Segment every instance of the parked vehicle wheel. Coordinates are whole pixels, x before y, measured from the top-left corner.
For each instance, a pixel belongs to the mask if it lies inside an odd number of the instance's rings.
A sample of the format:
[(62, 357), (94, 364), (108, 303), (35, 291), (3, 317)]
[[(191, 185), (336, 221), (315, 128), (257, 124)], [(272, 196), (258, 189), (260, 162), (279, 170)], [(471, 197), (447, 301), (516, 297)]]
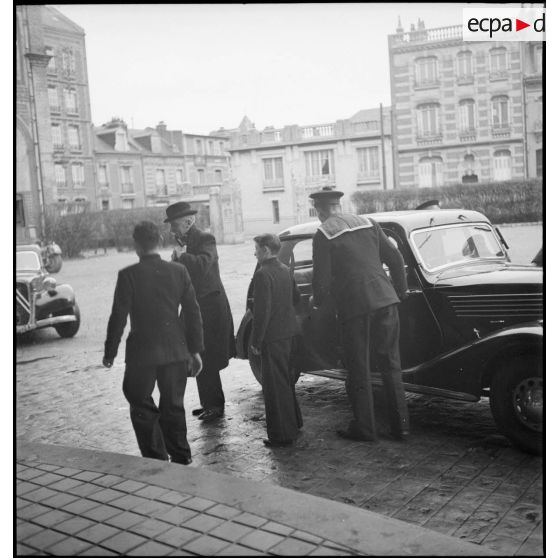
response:
[(541, 361), (534, 355), (524, 355), (508, 360), (502, 364), (493, 376), (490, 389), (490, 403), (493, 416), (500, 430), (519, 448), (530, 453), (537, 454), (542, 453), (543, 429), (543, 382)]
[(46, 269), (49, 273), (56, 273), (60, 271), (62, 267), (63, 260), (61, 254), (55, 254), (49, 256), (45, 265)]
[(80, 325), (80, 311), (76, 302), (72, 309), (67, 310), (56, 314), (59, 315), (75, 315), (77, 319), (75, 322), (68, 322), (59, 324), (54, 326), (54, 327), (59, 335), (64, 338), (69, 338), (75, 336), (79, 329)]

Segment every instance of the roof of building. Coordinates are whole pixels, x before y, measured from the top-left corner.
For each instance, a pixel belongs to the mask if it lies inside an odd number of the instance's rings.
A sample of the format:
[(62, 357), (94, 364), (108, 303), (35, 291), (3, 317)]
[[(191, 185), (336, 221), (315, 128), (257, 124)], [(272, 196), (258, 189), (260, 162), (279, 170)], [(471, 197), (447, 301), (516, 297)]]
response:
[(84, 35), (85, 33), (84, 29), (65, 16), (55, 8), (48, 6), (43, 6), (42, 15), (42, 21), (43, 25), (55, 28), (59, 30), (82, 34)]
[[(348, 119), (352, 122), (363, 122), (370, 121), (379, 120), (380, 114), (379, 108), (372, 108), (368, 109), (364, 109), (359, 111)], [(388, 111), (390, 107), (383, 107), (384, 111), (384, 115)]]

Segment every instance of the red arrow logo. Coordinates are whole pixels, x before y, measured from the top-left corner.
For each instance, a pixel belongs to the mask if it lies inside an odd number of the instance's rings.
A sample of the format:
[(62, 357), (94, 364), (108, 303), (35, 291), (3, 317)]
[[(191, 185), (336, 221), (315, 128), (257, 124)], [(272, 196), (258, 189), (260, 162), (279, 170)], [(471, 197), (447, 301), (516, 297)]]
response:
[(521, 20), (516, 18), (516, 31), (519, 31), (528, 27), (531, 25)]

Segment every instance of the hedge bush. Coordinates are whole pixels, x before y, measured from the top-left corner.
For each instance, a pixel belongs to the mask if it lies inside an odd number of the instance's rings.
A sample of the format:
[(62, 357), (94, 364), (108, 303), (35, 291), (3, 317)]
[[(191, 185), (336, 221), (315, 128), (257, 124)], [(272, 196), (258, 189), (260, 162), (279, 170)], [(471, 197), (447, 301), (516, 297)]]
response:
[[(48, 207), (45, 215), (47, 240), (52, 240), (60, 245), (64, 257), (77, 257), (86, 249), (96, 249), (100, 246), (114, 246), (119, 251), (133, 248), (133, 242), (132, 235), (134, 226), (141, 221), (146, 220), (153, 221), (158, 227), (163, 239), (163, 246), (175, 244), (175, 240), (170, 231), (169, 225), (163, 222), (166, 216), (164, 207), (149, 207), (126, 210), (90, 211), (87, 205), (70, 203), (65, 205), (57, 204)], [(209, 215), (205, 206), (200, 206), (196, 217), (198, 226), (206, 230), (209, 226)]]
[(420, 203), (433, 199), (439, 199), (442, 208), (458, 208), (476, 210), (484, 214), (494, 223), (531, 222), (542, 220), (543, 210), (543, 201), (542, 182), (539, 178), (526, 181), (510, 181), (499, 183), (485, 183), (457, 185), (433, 188), (378, 191), (364, 191), (353, 194), (352, 199), (359, 213), (369, 213), (387, 211), (415, 209)]

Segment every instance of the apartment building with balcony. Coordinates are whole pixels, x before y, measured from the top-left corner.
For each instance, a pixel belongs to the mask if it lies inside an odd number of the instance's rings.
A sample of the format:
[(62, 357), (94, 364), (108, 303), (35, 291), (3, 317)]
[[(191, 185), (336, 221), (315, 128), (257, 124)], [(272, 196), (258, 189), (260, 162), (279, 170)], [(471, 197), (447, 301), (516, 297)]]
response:
[(308, 195), (326, 185), (345, 191), (345, 195), (341, 200), (346, 210), (353, 210), (350, 195), (357, 191), (393, 188), (390, 110), (385, 108), (361, 110), (350, 118), (333, 122), (302, 126), (290, 125), (279, 129), (269, 126), (259, 131), (246, 116), (237, 129), (217, 131), (230, 139), (231, 171), (241, 190), (245, 233), (252, 235), (265, 232), (277, 232), (291, 225), (314, 219), (316, 215)]
[(540, 43), (502, 42), (463, 42), (461, 25), (426, 30), (423, 20), (406, 33), (399, 23), (396, 33), (388, 36), (391, 88), (394, 172), (398, 188), (428, 187), (527, 178), (537, 176), (537, 153), (541, 147), (536, 127), (542, 123), (541, 64), (537, 74), (536, 65), (541, 58)]

